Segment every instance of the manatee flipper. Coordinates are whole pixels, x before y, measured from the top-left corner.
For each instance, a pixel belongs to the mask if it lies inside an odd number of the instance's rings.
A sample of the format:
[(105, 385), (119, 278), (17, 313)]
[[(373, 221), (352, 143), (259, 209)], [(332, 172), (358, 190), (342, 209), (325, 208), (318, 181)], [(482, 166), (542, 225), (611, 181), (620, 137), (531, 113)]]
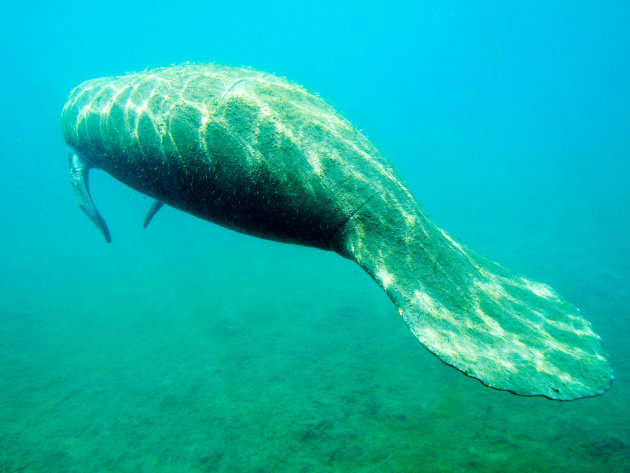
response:
[(143, 224), (143, 228), (146, 229), (148, 226), (150, 222), (157, 212), (163, 207), (164, 203), (164, 202), (157, 200), (155, 200), (155, 201), (150, 208), (144, 220)]
[(75, 151), (70, 149), (68, 159), (71, 184), (79, 205), (83, 211), (102, 233), (108, 243), (111, 243), (111, 236), (108, 228), (103, 218), (93, 203), (89, 189), (89, 172), (92, 167), (91, 163)]
[(345, 256), (357, 261), (386, 292), (413, 333), (426, 348), (444, 362), (477, 379), (487, 386), (521, 395), (539, 395), (558, 400), (569, 400), (601, 394), (610, 387), (612, 371), (602, 352), (601, 341), (575, 307), (566, 302), (549, 286), (531, 281), (499, 265), (457, 242), (428, 220), (414, 199), (399, 192), (384, 190), (359, 209), (343, 227), (338, 237), (345, 247)]

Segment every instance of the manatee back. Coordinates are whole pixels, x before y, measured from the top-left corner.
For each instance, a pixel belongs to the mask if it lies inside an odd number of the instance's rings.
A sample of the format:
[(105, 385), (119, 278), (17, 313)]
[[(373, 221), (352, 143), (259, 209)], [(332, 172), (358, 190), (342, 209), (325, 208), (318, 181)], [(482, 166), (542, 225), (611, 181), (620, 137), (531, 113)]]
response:
[(237, 230), (267, 238), (327, 248), (335, 232), (375, 190), (374, 180), (382, 179), (383, 169), (393, 177), (393, 171), (370, 142), (326, 102), (285, 79), (248, 69), (211, 65), (184, 65), (117, 77), (103, 78), (85, 82), (71, 92), (62, 115), (62, 127), (66, 142), (93, 164), (134, 188), (187, 212)]

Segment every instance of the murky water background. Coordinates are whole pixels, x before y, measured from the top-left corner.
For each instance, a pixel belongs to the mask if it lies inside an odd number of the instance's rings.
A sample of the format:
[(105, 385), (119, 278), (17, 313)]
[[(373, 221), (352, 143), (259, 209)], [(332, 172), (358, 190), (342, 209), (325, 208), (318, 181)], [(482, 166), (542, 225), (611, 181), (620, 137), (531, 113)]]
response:
[[(419, 8), (406, 3), (242, 3), (231, 5), (156, 2), (29, 4), (10, 2), (0, 22), (3, 59), (0, 81), (0, 138), (3, 145), (0, 188), (0, 472), (362, 471), (433, 472), (622, 472), (630, 469), (630, 354), (627, 301), (630, 295), (629, 182), (630, 170), (629, 7), (613, 1), (599, 7), (561, 2), (543, 6), (486, 4), (469, 8), (464, 1)], [(603, 338), (617, 377), (611, 391), (601, 397), (568, 403), (518, 397), (489, 389), (442, 364), (419, 345), (384, 294), (359, 267), (331, 253), (254, 239), (195, 219), (171, 209), (163, 209), (146, 232), (140, 227), (150, 200), (94, 171), (91, 186), (94, 198), (112, 230), (113, 243), (108, 246), (77, 207), (69, 185), (58, 119), (67, 93), (84, 79), (188, 61), (249, 65), (287, 77), (322, 95), (363, 130), (393, 163), (430, 216), (447, 231), (500, 262), (553, 287), (582, 310)]]

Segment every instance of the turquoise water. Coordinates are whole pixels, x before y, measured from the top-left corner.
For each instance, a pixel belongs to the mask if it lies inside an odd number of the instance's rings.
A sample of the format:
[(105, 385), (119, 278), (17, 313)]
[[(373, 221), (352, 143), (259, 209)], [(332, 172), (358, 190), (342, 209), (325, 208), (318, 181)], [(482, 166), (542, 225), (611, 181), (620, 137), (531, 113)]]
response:
[[(0, 264), (0, 471), (5, 472), (235, 472), (622, 472), (630, 470), (630, 351), (627, 301), (630, 294), (630, 245), (627, 218), (630, 201), (630, 67), (628, 62), (630, 9), (621, 2), (553, 2), (546, 5), (443, 2), (437, 7), (398, 2), (196, 4), (157, 2), (31, 4), (9, 3), (0, 19), (0, 42), (3, 48), (0, 137), (3, 147), (0, 216), (2, 223)], [(146, 231), (140, 227), (151, 200), (95, 171), (90, 188), (113, 233), (110, 246), (77, 207), (69, 183), (58, 118), (68, 92), (82, 80), (186, 61), (248, 65), (290, 78), (322, 96), (362, 129), (392, 162), (433, 220), (452, 234), (496, 260), (552, 287), (581, 309), (604, 340), (617, 380), (603, 397), (563, 403), (493, 391), (439, 362), (418, 344), (387, 297), (358, 266), (331, 253), (256, 239), (212, 225), (171, 209), (163, 209)]]

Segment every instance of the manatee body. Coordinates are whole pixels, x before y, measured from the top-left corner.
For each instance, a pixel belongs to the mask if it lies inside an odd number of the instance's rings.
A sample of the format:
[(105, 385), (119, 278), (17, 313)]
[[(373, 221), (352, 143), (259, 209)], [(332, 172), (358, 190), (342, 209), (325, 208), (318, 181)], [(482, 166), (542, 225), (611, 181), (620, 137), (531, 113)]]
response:
[(62, 131), (70, 150), (71, 181), (82, 209), (110, 241), (107, 225), (91, 201), (87, 179), (90, 168), (100, 168), (131, 187), (157, 199), (145, 224), (163, 203), (218, 224), (259, 237), (323, 248), (357, 261), (386, 292), (418, 340), (439, 359), (491, 387), (523, 395), (541, 395), (553, 399), (568, 400), (600, 394), (610, 387), (613, 373), (602, 351), (601, 341), (584, 318), (548, 286), (528, 280), (474, 252), (431, 223), (386, 160), (366, 137), (322, 99), (282, 78), (254, 70), (208, 64), (178, 66), (88, 81), (73, 89), (62, 112)]

